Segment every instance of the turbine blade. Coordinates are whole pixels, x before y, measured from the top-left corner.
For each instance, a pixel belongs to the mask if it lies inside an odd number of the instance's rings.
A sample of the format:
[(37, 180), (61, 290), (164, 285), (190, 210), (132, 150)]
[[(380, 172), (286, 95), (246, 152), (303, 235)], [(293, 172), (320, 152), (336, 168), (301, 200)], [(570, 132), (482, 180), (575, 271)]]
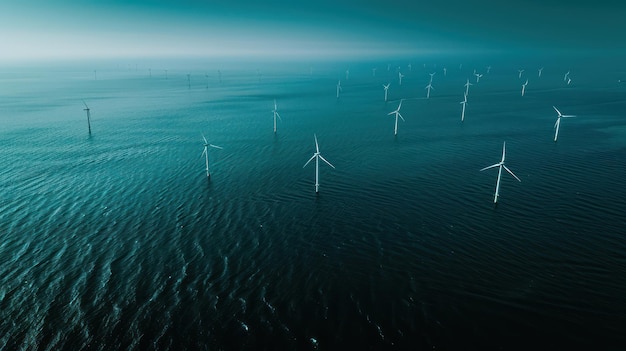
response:
[(561, 117), (569, 118), (576, 117), (575, 115), (561, 115)]
[(503, 163), (505, 159), (505, 141), (503, 144), (503, 149), (501, 163)]
[(322, 156), (320, 155), (319, 154), (320, 159), (321, 159), (333, 168), (335, 168), (335, 166), (334, 166)]
[(203, 139), (205, 144), (208, 144), (207, 140), (203, 134), (202, 133), (202, 137)]
[(500, 163), (497, 163), (492, 165), (481, 169), (480, 171), (482, 171), (493, 168), (501, 166), (500, 165)]
[(84, 100), (83, 98), (82, 101), (84, 105), (85, 105), (86, 109), (90, 109), (89, 108), (85, 101)]
[(401, 114), (398, 112), (398, 116), (404, 121), (405, 121)]
[(555, 111), (556, 111), (559, 116), (562, 116), (561, 112), (554, 106), (553, 107)]
[(210, 144), (208, 145), (214, 148), (222, 149), (224, 148), (216, 145)]
[(516, 179), (520, 182), (522, 181), (509, 169), (509, 168), (504, 165), (503, 164), (504, 169)]
[(279, 114), (280, 113), (276, 112), (276, 115), (279, 119), (280, 120), (282, 121), (282, 119)]
[(316, 150), (319, 155), (319, 147), (317, 139), (315, 133), (314, 135), (316, 147)]
[(303, 167), (304, 169), (316, 156), (316, 154), (314, 154), (305, 164)]

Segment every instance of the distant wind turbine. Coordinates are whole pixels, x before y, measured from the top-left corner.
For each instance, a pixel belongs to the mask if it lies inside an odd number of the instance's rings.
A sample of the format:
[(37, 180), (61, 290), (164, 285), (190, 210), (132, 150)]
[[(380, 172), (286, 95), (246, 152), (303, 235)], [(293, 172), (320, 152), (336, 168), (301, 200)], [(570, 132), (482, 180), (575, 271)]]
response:
[(402, 85), (402, 78), (405, 76), (400, 72), (398, 72), (399, 78), (399, 85)]
[(464, 120), (465, 113), (467, 101), (467, 95), (464, 94), (464, 100), (459, 103), (462, 105), (461, 120), (462, 123)]
[(349, 77), (350, 72), (348, 68), (345, 73), (346, 77), (346, 81), (347, 79), (348, 81)]
[(208, 147), (211, 147), (219, 149), (223, 149), (222, 147), (208, 143), (204, 135), (202, 135), (202, 136), (204, 143), (204, 148), (202, 154), (205, 158), (206, 172), (207, 178), (210, 178), (209, 164), (208, 151)]
[(486, 69), (487, 69), (486, 73), (489, 74), (491, 69), (491, 66), (487, 66)]
[(429, 73), (430, 79), (430, 83), (432, 83), (434, 75), (437, 73), (435, 72), (431, 72), (433, 73)]
[(483, 74), (475, 73), (476, 78), (476, 82), (478, 83), (480, 78), (484, 75)]
[(429, 99), (430, 95), (430, 93), (431, 89), (435, 89), (434, 88), (432, 85), (432, 83), (429, 83), (425, 88), (427, 91), (427, 99)]
[(561, 118), (568, 118), (577, 117), (573, 115), (563, 115), (554, 105), (553, 107), (554, 109), (557, 113), (558, 114), (557, 119), (554, 126), (555, 130), (554, 142), (556, 142), (558, 137), (559, 130)]
[(521, 181), (509, 168), (504, 165), (505, 159), (505, 143), (504, 141), (503, 146), (502, 158), (500, 162), (482, 169), (479, 171), (483, 171), (492, 168), (498, 167), (498, 175), (495, 192), (494, 199), (494, 203), (498, 203), (497, 202), (499, 195), (500, 182), (501, 178), (502, 170), (503, 168), (516, 179), (521, 182)]
[(474, 85), (471, 83), (470, 82), (468, 77), (466, 84), (464, 86), (466, 87), (465, 94), (467, 97), (469, 90), (469, 86)]
[(336, 87), (336, 97), (339, 98), (340, 92), (341, 90), (342, 92), (341, 81), (339, 80)]
[(316, 151), (311, 158), (307, 161), (303, 167), (304, 169), (314, 158), (315, 160), (315, 192), (319, 194), (319, 161), (320, 159), (326, 163), (333, 168), (335, 168), (332, 164), (323, 157), (320, 152), (318, 143), (315, 133), (314, 135), (316, 147)]
[(444, 66), (443, 71), (444, 76), (447, 76), (447, 68), (445, 67)]
[(522, 69), (517, 71), (519, 72), (518, 77), (519, 78), (521, 79), (522, 73), (526, 70)]
[(375, 67), (373, 68), (372, 69), (372, 76), (375, 77), (376, 76), (376, 72), (377, 68)]
[(567, 80), (570, 73), (569, 69), (564, 76), (563, 80), (565, 81)]
[(90, 136), (92, 132), (91, 133), (90, 118), (90, 108), (89, 108), (84, 100), (82, 100), (82, 101), (85, 106), (84, 112), (85, 111), (86, 111), (88, 126), (88, 130)]
[(408, 66), (410, 72), (411, 70), (412, 72), (412, 66), (410, 62), (407, 66)]
[(282, 120), (277, 110), (277, 104), (275, 98), (274, 101), (274, 108), (272, 112), (273, 112), (273, 129), (274, 133), (276, 133), (277, 127), (277, 117)]
[(397, 135), (398, 123), (398, 118), (400, 118), (404, 121), (405, 121), (401, 114), (400, 115), (400, 111), (403, 99), (401, 99), (399, 105), (397, 109), (387, 114), (390, 115), (395, 114), (395, 120), (394, 135)]
[(545, 68), (543, 67), (542, 67), (538, 69), (538, 77), (541, 77), (543, 69)]
[(528, 78), (524, 84), (522, 84), (521, 95), (522, 96), (524, 96), (525, 92), (525, 89), (528, 84)]
[(385, 85), (383, 83), (384, 91), (384, 101), (387, 102), (388, 94), (388, 90), (390, 86), (390, 83), (389, 83)]

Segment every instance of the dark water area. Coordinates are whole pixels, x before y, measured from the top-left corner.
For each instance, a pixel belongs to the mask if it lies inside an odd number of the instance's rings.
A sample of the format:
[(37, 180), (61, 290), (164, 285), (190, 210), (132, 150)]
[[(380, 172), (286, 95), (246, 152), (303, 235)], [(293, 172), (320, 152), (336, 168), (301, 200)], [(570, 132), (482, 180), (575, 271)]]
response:
[[(626, 346), (626, 238), (626, 89), (624, 60), (473, 59), (445, 58), (384, 62), (211, 66), (138, 67), (114, 63), (99, 69), (57, 68), (0, 69), (0, 350), (114, 349), (267, 350), (397, 349), (466, 350), (564, 349), (576, 346), (599, 350), (623, 350)], [(503, 141), (506, 145), (506, 164), (522, 182), (503, 171), (498, 204), (493, 203), (497, 169), (478, 171), (501, 160)], [(320, 194), (315, 193), (315, 164), (303, 166), (315, 151), (315, 133), (322, 156), (337, 168), (320, 163)], [(224, 149), (209, 148), (211, 178), (206, 177), (202, 137)], [(557, 143), (554, 139), (555, 107), (574, 118), (562, 118)], [(460, 122), (465, 80), (471, 80), (464, 121)], [(402, 117), (395, 137), (393, 112), (402, 98)], [(88, 134), (83, 99), (90, 107), (92, 135)], [(273, 133), (274, 98), (281, 117)], [(425, 88), (433, 71), (433, 89), (428, 100)], [(343, 87), (339, 98), (335, 97), (338, 79)], [(387, 103), (382, 85), (390, 83)], [(397, 68), (405, 75), (399, 86)], [(520, 87), (528, 79), (524, 97)], [(483, 75), (478, 83), (473, 71)]]

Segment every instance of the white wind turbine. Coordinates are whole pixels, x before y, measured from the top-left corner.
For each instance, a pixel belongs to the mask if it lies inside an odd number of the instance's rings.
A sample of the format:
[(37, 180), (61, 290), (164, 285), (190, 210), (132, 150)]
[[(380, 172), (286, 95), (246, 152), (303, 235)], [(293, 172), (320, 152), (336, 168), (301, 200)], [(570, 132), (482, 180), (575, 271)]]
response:
[(400, 110), (402, 103), (403, 99), (401, 99), (398, 107), (396, 110), (389, 113), (387, 114), (390, 115), (395, 114), (395, 120), (394, 135), (397, 135), (398, 123), (398, 118), (400, 118), (404, 121), (405, 121), (401, 114), (400, 115)]
[(339, 80), (336, 87), (336, 97), (339, 98), (340, 92), (341, 90), (342, 92), (341, 81)]
[(522, 96), (524, 96), (525, 92), (525, 89), (528, 83), (528, 78), (524, 84), (522, 84), (521, 95)]
[(383, 84), (384, 90), (384, 101), (387, 102), (388, 98), (388, 90), (390, 86), (390, 83), (387, 84)]
[(491, 66), (487, 66), (486, 69), (487, 69), (486, 73), (489, 74), (492, 67)]
[(521, 181), (509, 168), (504, 165), (505, 159), (505, 143), (504, 141), (503, 146), (502, 158), (500, 162), (482, 169), (479, 171), (483, 171), (492, 168), (498, 167), (498, 175), (495, 192), (494, 199), (494, 203), (498, 203), (497, 202), (499, 195), (500, 182), (501, 178), (502, 170), (503, 168), (516, 179), (521, 182)]
[(541, 77), (543, 69), (545, 68), (543, 67), (542, 67), (538, 69), (538, 77)]
[(349, 78), (349, 76), (350, 72), (348, 68), (345, 73), (346, 75), (346, 80), (350, 79)]
[(570, 71), (568, 70), (564, 76), (563, 80), (566, 81), (567, 81), (568, 77), (569, 77)]
[(483, 74), (475, 73), (476, 78), (476, 82), (478, 83), (480, 78), (484, 75)]
[(577, 117), (573, 115), (563, 115), (554, 105), (553, 107), (556, 112), (557, 112), (558, 116), (554, 126), (555, 130), (554, 142), (556, 142), (558, 137), (559, 130), (561, 118), (568, 118)]
[(431, 83), (430, 81), (429, 84), (424, 88), (427, 89), (427, 99), (429, 99), (430, 95), (430, 93), (431, 89), (435, 89), (434, 88)]
[(465, 114), (467, 100), (467, 96), (468, 95), (464, 94), (464, 100), (459, 103), (462, 105), (461, 120), (463, 123)]
[(315, 133), (314, 135), (316, 147), (316, 151), (311, 158), (307, 161), (303, 167), (304, 169), (314, 158), (315, 160), (315, 192), (319, 194), (319, 161), (320, 159), (325, 162), (333, 168), (335, 168), (333, 165), (322, 156), (321, 156), (317, 139)]
[(405, 76), (400, 72), (398, 72), (399, 78), (399, 85), (403, 84), (402, 83), (402, 78)]
[(437, 73), (435, 72), (431, 72), (433, 73), (429, 73), (430, 79), (430, 83), (432, 83), (434, 75)]
[(522, 69), (517, 71), (519, 72), (518, 77), (519, 78), (521, 79), (522, 73), (526, 70)]
[(469, 91), (469, 86), (474, 85), (471, 83), (470, 82), (468, 77), (466, 84), (464, 85), (466, 89), (465, 91), (465, 95), (467, 96)]
[(275, 98), (274, 101), (274, 108), (272, 112), (273, 112), (273, 129), (274, 133), (276, 133), (277, 127), (277, 116), (278, 118), (278, 119), (282, 120), (277, 110), (277, 104)]
[(204, 143), (204, 148), (202, 153), (205, 157), (206, 172), (207, 178), (210, 178), (209, 164), (208, 151), (208, 146), (219, 149), (223, 149), (222, 147), (208, 143), (204, 135), (202, 135), (202, 136)]
[(443, 71), (444, 76), (447, 76), (447, 68), (445, 67), (444, 66)]

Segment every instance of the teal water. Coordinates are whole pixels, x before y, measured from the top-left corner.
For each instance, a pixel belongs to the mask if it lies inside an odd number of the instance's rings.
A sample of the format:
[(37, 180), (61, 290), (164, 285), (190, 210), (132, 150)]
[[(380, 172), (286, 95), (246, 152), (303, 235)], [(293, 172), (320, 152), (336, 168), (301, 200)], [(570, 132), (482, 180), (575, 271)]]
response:
[[(405, 61), (375, 62), (202, 65), (152, 67), (109, 64), (94, 69), (71, 66), (5, 68), (0, 75), (0, 349), (332, 349), (352, 347), (359, 349), (563, 349), (572, 345), (621, 350), (626, 344), (621, 327), (626, 324), (626, 242), (624, 238), (626, 199), (626, 85), (618, 82), (626, 68), (610, 61), (479, 59), (447, 58), (414, 60), (410, 71)], [(498, 206), (492, 204), (497, 170), (478, 171), (500, 160), (504, 140), (507, 146), (506, 164), (522, 181), (503, 173)], [(315, 150), (315, 133), (323, 156), (336, 167), (320, 166), (320, 194), (314, 192), (314, 165), (303, 166)], [(205, 176), (202, 135), (223, 149), (209, 149), (211, 179)], [(578, 117), (562, 120), (558, 142), (553, 142), (556, 114), (552, 106)], [(472, 80), (464, 123), (460, 122), (463, 83)], [(392, 115), (402, 97), (402, 117), (395, 137)], [(281, 116), (276, 135), (272, 130), (273, 99)], [(91, 110), (92, 136), (88, 135), (83, 98)], [(435, 71), (430, 100), (424, 88)], [(385, 83), (391, 83), (388, 102), (383, 101)], [(400, 87), (397, 78), (398, 65), (405, 76)], [(338, 79), (343, 88), (340, 98), (335, 98)], [(523, 98), (520, 86), (530, 80)], [(474, 69), (484, 75), (477, 84)], [(562, 78), (570, 70), (570, 85)]]

